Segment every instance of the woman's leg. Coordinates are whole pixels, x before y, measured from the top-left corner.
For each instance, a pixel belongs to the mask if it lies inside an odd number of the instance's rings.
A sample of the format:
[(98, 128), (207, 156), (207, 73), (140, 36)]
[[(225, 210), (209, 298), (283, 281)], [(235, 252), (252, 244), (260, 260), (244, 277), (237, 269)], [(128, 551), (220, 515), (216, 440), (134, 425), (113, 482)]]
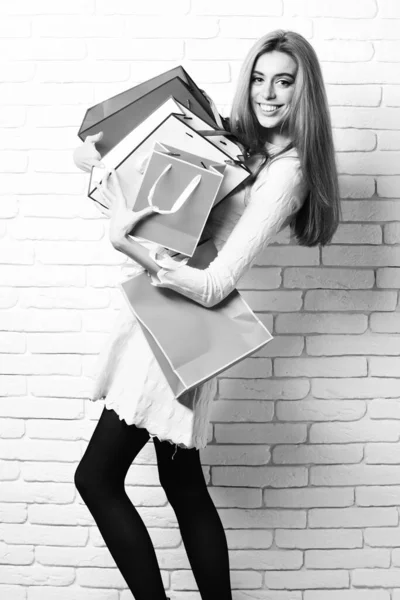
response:
[(217, 511), (209, 494), (203, 474), (198, 450), (178, 448), (168, 442), (164, 442), (154, 439), (157, 456), (160, 482), (176, 515), (185, 547), (202, 600), (232, 600), (230, 581), (228, 551), (225, 533)]
[(77, 488), (88, 507), (114, 559), (136, 600), (165, 600), (166, 597), (154, 548), (144, 523), (125, 492), (124, 482), (129, 467), (136, 456), (150, 438), (148, 432), (133, 425), (129, 426), (112, 410), (104, 409), (85, 453), (76, 471), (75, 482)]

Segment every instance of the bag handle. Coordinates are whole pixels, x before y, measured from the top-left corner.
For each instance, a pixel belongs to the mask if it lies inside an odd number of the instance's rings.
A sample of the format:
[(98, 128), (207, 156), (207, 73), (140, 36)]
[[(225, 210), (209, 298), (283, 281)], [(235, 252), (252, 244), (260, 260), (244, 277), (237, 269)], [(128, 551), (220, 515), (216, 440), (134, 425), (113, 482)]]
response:
[(176, 212), (186, 203), (200, 183), (201, 181), (201, 175), (198, 175), (193, 178), (179, 196), (171, 208), (172, 209), (162, 209), (153, 204), (153, 200), (155, 192), (157, 187), (161, 181), (165, 176), (172, 168), (172, 164), (168, 164), (164, 169), (158, 177), (151, 188), (148, 195), (148, 199), (149, 205), (153, 210), (155, 212), (159, 214), (172, 214)]

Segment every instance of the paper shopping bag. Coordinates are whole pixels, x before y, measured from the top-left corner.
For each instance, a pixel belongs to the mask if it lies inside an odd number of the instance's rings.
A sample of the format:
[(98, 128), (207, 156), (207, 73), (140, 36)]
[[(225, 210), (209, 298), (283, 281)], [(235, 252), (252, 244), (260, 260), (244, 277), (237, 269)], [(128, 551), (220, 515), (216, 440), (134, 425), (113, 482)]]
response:
[[(153, 147), (156, 142), (173, 146), (189, 153), (203, 157), (217, 164), (226, 164), (224, 177), (215, 200), (214, 205), (233, 191), (250, 176), (250, 171), (244, 164), (240, 157), (240, 148), (231, 140), (227, 139), (222, 135), (203, 136), (204, 126), (212, 133), (218, 132), (210, 127), (172, 98), (170, 98), (137, 127), (133, 130), (104, 157), (102, 161), (108, 170), (115, 169), (119, 177), (122, 189), (130, 207), (134, 207), (143, 174), (139, 173), (144, 160), (151, 152)], [(104, 169), (93, 167), (89, 183), (88, 196), (101, 204), (101, 198), (96, 189), (104, 174)], [(194, 127), (201, 128), (198, 132)]]
[[(143, 272), (121, 284), (121, 288), (129, 306), (135, 315), (169, 385), (177, 397), (222, 372), (241, 360), (257, 351), (272, 339), (271, 334), (251, 310), (236, 289), (220, 303), (212, 308), (206, 308), (169, 289), (153, 286), (149, 277)], [(199, 246), (189, 264), (198, 268), (205, 268), (217, 254), (212, 241)]]
[(213, 112), (208, 101), (185, 70), (179, 66), (108, 99), (88, 109), (79, 130), (78, 135), (84, 141), (88, 134), (92, 135), (102, 131), (104, 136), (101, 141), (95, 144), (102, 157), (106, 154), (131, 131), (138, 125), (166, 100), (172, 96), (190, 109), (209, 125), (217, 127)]
[(191, 257), (196, 248), (222, 181), (225, 164), (216, 164), (203, 157), (199, 157), (172, 147), (156, 143), (147, 165), (135, 203), (135, 210), (141, 210), (150, 206), (156, 214), (140, 222), (135, 228), (133, 235), (158, 244), (166, 248)]

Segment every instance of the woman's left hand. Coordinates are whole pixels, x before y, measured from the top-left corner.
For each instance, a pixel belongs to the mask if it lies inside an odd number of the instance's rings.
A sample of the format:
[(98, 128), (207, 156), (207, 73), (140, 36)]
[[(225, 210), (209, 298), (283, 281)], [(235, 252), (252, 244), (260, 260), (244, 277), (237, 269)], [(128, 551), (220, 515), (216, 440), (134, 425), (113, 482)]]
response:
[(114, 170), (105, 174), (98, 190), (104, 204), (109, 212), (110, 222), (109, 237), (113, 246), (117, 247), (122, 240), (130, 233), (138, 222), (153, 212), (152, 208), (148, 207), (140, 211), (135, 212), (128, 208), (126, 199), (121, 188), (117, 173)]

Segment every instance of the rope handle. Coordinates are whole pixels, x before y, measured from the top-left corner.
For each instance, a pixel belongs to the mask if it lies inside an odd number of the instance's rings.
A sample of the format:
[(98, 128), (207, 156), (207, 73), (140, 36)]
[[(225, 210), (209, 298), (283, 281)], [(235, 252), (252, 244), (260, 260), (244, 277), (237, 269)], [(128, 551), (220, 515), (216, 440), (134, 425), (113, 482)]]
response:
[(149, 191), (148, 198), (149, 205), (153, 211), (159, 214), (172, 214), (178, 211), (190, 198), (201, 181), (201, 175), (198, 175), (193, 178), (179, 196), (173, 205), (170, 209), (162, 209), (152, 203), (157, 188), (161, 181), (172, 168), (172, 164), (168, 164), (158, 177)]

